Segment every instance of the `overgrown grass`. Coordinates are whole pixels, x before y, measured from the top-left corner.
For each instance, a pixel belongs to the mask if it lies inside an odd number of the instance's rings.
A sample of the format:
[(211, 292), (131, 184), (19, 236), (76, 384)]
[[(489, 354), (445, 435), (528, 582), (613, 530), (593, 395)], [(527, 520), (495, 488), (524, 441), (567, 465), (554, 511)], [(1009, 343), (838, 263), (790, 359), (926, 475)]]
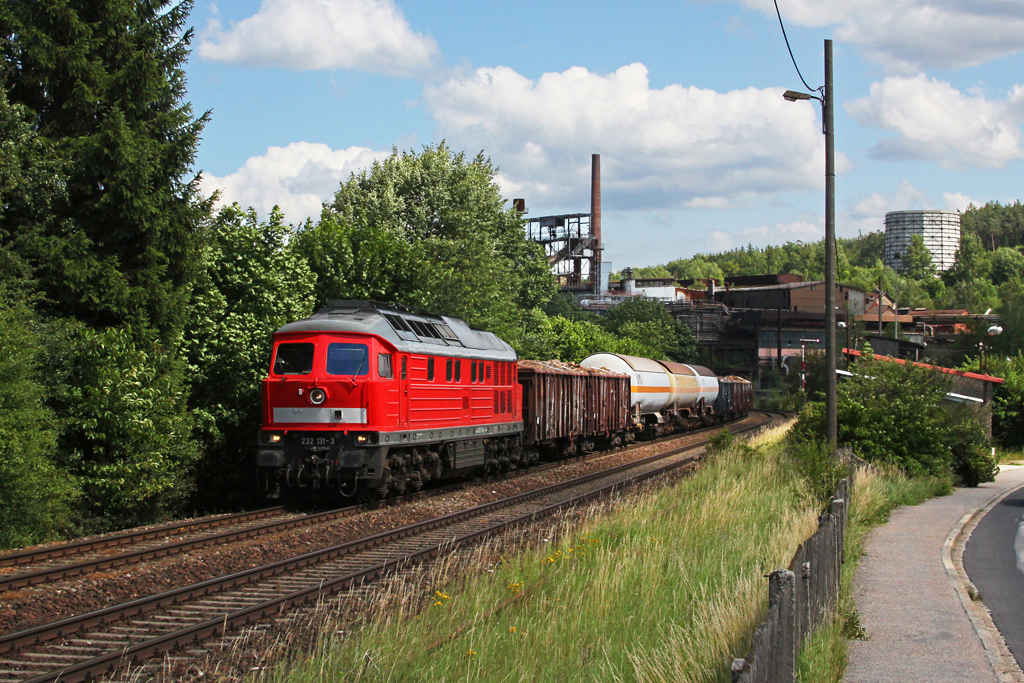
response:
[(935, 477), (909, 478), (898, 468), (881, 466), (868, 469), (859, 469), (855, 475), (845, 542), (846, 562), (843, 567), (841, 588), (838, 608), (833, 618), (819, 626), (810, 636), (798, 658), (798, 672), (797, 679), (799, 683), (837, 683), (841, 680), (847, 664), (847, 641), (864, 637), (853, 597), (853, 577), (863, 552), (866, 538), (871, 529), (886, 522), (892, 510), (902, 505), (915, 505), (932, 497), (952, 493), (952, 488), (949, 480)]
[(1020, 450), (1013, 450), (998, 448), (997, 451), (997, 460), (999, 464), (1010, 465), (1024, 465), (1024, 453)]
[(635, 681), (728, 681), (731, 658), (746, 655), (750, 636), (767, 606), (766, 573), (788, 564), (796, 546), (816, 529), (818, 509), (806, 494), (779, 441), (781, 429), (746, 444), (738, 444), (716, 455), (696, 474), (665, 488), (643, 493), (609, 513), (588, 517), (535, 547), (512, 553), (470, 575), (458, 574), (408, 600), (395, 601), (375, 619), (346, 637), (327, 637), (314, 655), (277, 674), (277, 681), (545, 681), (568, 680)]

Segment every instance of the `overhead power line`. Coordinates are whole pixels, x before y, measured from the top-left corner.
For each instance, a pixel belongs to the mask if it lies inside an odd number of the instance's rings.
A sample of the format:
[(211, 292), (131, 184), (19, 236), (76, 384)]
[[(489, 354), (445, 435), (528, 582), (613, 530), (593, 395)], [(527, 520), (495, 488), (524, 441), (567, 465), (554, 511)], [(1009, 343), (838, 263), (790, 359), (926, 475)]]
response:
[(814, 88), (808, 84), (802, 75), (796, 61), (791, 48), (778, 5), (777, 0), (773, 0), (785, 42), (795, 69), (801, 81), (808, 90), (821, 92), (824, 86)]

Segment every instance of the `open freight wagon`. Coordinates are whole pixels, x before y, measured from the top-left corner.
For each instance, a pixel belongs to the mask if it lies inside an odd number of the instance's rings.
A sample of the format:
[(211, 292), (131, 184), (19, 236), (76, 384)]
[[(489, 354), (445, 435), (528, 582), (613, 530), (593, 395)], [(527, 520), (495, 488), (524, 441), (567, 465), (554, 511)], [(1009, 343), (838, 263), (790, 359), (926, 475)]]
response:
[(628, 376), (599, 368), (584, 367), (555, 360), (518, 360), (518, 379), (523, 388), (523, 446), (538, 451), (541, 457), (561, 457), (619, 446), (629, 428), (630, 382)]

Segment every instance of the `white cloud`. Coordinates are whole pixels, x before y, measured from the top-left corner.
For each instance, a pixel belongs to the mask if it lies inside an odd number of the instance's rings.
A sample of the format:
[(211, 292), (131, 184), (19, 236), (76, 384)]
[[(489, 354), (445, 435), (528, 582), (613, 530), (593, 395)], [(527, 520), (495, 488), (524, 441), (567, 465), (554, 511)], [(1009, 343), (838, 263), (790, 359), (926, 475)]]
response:
[(320, 143), (296, 142), (284, 147), (270, 147), (264, 155), (252, 157), (236, 172), (220, 177), (204, 173), (201, 180), (203, 192), (209, 194), (216, 190), (221, 190), (220, 202), (226, 205), (236, 201), (244, 207), (254, 206), (262, 217), (266, 217), (275, 204), (281, 207), (287, 222), (296, 224), (310, 217), (315, 219), (320, 216), (322, 203), (332, 197), (342, 181), (346, 180), (351, 173), (369, 167), (374, 160), (386, 158), (391, 152), (374, 151), (364, 147), (352, 147), (341, 150), (332, 150), (328, 145)]
[(1003, 168), (1010, 161), (1024, 157), (1020, 124), (1024, 94), (1018, 85), (1006, 100), (990, 100), (981, 95), (966, 95), (945, 82), (921, 74), (910, 78), (892, 77), (872, 84), (869, 96), (846, 104), (846, 111), (863, 125), (880, 128), (897, 133), (898, 137), (882, 139), (871, 153), (878, 158), (933, 160), (948, 168)]
[(955, 193), (945, 192), (943, 195), (943, 206), (944, 210), (953, 211), (964, 211), (972, 204), (977, 207), (983, 207), (985, 203), (967, 195), (959, 192)]
[(884, 217), (887, 212), (897, 211), (935, 208), (926, 192), (915, 187), (908, 180), (903, 180), (893, 193), (874, 193), (860, 198), (844, 215), (837, 217), (837, 232), (844, 235), (853, 236), (858, 232), (867, 233), (884, 229)]
[(759, 246), (799, 241), (810, 242), (821, 240), (824, 236), (823, 222), (797, 221), (790, 223), (781, 223), (765, 224), (755, 227), (732, 232), (716, 230), (709, 231), (705, 236), (705, 252), (717, 252), (742, 247), (748, 244)]
[(210, 21), (198, 47), (199, 56), (208, 60), (251, 66), (275, 66), (297, 70), (354, 69), (396, 76), (409, 76), (431, 68), (439, 49), (433, 38), (414, 32), (392, 0), (264, 0), (255, 15), (231, 24), (226, 30), (217, 17)]
[[(860, 47), (868, 59), (895, 72), (912, 73), (926, 67), (953, 69), (976, 65), (1024, 50), (1024, 4), (1017, 0), (847, 0), (828, 2), (817, 0), (788, 0), (779, 3), (786, 23), (817, 27), (836, 26), (834, 38)], [(740, 0), (746, 7), (774, 16), (774, 6), (761, 0)]]
[[(506, 67), (485, 68), (425, 89), (425, 101), (437, 124), (435, 135), (462, 149), (485, 149), (500, 166), (503, 192), (527, 197), (528, 203), (567, 206), (584, 202), (589, 187), (590, 153), (602, 153), (603, 191), (606, 201), (620, 209), (692, 206), (724, 207), (737, 200), (752, 200), (781, 191), (815, 189), (823, 187), (824, 146), (816, 111), (812, 104), (784, 102), (781, 88), (750, 88), (723, 93), (678, 84), (652, 90), (645, 65), (634, 63), (604, 77), (579, 66), (532, 80)], [(837, 155), (840, 170), (849, 165), (844, 156)]]
[(710, 209), (722, 209), (729, 208), (731, 204), (726, 197), (695, 197), (684, 204), (687, 208)]

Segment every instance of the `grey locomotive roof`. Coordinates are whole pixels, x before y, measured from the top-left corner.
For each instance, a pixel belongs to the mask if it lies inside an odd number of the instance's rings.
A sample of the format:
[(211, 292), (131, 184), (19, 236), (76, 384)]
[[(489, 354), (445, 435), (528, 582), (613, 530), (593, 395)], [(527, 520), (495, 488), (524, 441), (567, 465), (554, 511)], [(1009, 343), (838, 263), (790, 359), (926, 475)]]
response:
[(328, 307), (319, 310), (310, 317), (284, 325), (276, 333), (303, 332), (347, 332), (376, 335), (387, 340), (401, 352), (500, 361), (516, 361), (518, 356), (510, 346), (492, 333), (473, 329), (458, 318), (412, 313), (397, 306), (371, 301), (331, 301)]

